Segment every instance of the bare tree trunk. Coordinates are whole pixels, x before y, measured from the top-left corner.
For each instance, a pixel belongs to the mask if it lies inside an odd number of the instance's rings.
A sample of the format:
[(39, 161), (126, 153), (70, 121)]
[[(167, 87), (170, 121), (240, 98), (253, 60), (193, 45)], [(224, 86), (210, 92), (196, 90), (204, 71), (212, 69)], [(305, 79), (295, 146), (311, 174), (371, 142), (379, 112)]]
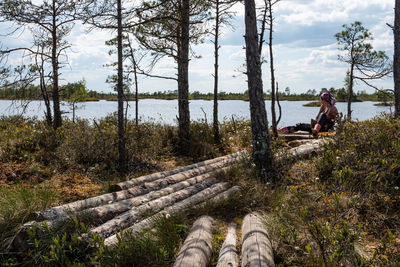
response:
[(189, 54), (189, 0), (183, 0), (181, 10), (181, 30), (180, 47), (180, 51), (178, 59), (178, 97), (179, 119), (179, 149), (185, 154), (188, 150), (188, 143), (190, 136), (190, 117), (189, 106), (188, 93), (189, 89), (188, 78)]
[(268, 1), (269, 6), (268, 11), (269, 9), (269, 16), (268, 14), (269, 20), (269, 45), (270, 64), (271, 82), (271, 108), (272, 122), (272, 126), (273, 136), (278, 137), (277, 128), (275, 102), (276, 102), (275, 95), (275, 76), (274, 72), (273, 55), (272, 43), (273, 35), (273, 24), (272, 7), (271, 0)]
[(262, 179), (267, 182), (268, 175), (273, 169), (272, 163), (273, 159), (272, 152), (270, 146), (270, 140), (268, 130), (268, 124), (263, 93), (263, 89), (261, 75), (261, 68), (258, 45), (257, 25), (256, 20), (255, 4), (254, 0), (245, 0), (245, 18), (246, 32), (245, 36), (246, 46), (246, 57), (249, 95), (252, 130), (253, 158), (255, 164), (258, 169)]
[(57, 17), (56, 13), (56, 9), (55, 2), (57, 2), (53, 0), (52, 10), (53, 14), (52, 33), (52, 58), (53, 84), (52, 92), (53, 104), (53, 116), (54, 114), (53, 128), (56, 129), (62, 126), (62, 122), (60, 106), (59, 93), (58, 72), (59, 64), (58, 66), (57, 44), (57, 31), (56, 22), (57, 24), (56, 17)]
[(395, 9), (394, 30), (393, 28), (394, 36), (394, 52), (393, 65), (394, 85), (395, 107), (395, 117), (398, 118), (400, 117), (400, 0), (396, 0), (395, 3)]
[(219, 47), (219, 42), (218, 44), (219, 36), (219, 26), (220, 20), (219, 15), (219, 0), (217, 0), (215, 4), (216, 4), (216, 16), (215, 20), (216, 26), (215, 24), (214, 54), (215, 58), (214, 71), (214, 98), (213, 119), (213, 127), (214, 139), (216, 143), (220, 142), (219, 128), (218, 121), (218, 69), (218, 65), (219, 53), (218, 55)]
[(351, 115), (352, 111), (351, 108), (353, 92), (354, 73), (354, 63), (352, 63), (351, 66), (350, 74), (349, 79), (348, 97), (347, 114), (347, 120), (350, 121), (351, 121)]
[(73, 115), (72, 120), (74, 124), (75, 122), (75, 114), (76, 106), (76, 102), (73, 102), (72, 105), (72, 109)]
[(135, 87), (135, 122), (137, 127), (138, 125), (138, 118), (139, 120), (138, 113), (138, 86), (137, 71), (136, 60), (134, 60), (134, 71)]
[[(52, 117), (51, 110), (50, 101), (47, 90), (45, 81), (44, 66), (44, 62), (42, 58), (41, 63), (39, 70), (40, 86), (42, 97), (44, 101), (46, 109), (45, 115), (47, 123), (50, 127), (52, 124)], [(37, 65), (38, 67), (38, 63), (36, 63)]]
[(279, 89), (278, 82), (276, 82), (276, 99), (279, 111), (279, 115), (277, 120), (276, 125), (278, 125), (281, 119), (282, 113), (282, 108), (280, 104), (279, 95)]
[(118, 48), (118, 79), (117, 83), (118, 101), (118, 140), (119, 162), (119, 172), (126, 172), (126, 150), (125, 146), (124, 111), (123, 104), (124, 99), (123, 84), (123, 63), (122, 40), (122, 5), (121, 0), (117, 0), (117, 18), (118, 28), (117, 32)]

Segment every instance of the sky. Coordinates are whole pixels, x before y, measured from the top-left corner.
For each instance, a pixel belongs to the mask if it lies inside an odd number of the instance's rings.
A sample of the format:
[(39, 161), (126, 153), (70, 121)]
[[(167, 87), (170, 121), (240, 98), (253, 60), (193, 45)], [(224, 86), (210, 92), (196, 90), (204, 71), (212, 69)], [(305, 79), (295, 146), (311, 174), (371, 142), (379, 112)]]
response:
[[(339, 50), (334, 34), (341, 31), (343, 24), (349, 24), (355, 21), (360, 21), (374, 36), (372, 43), (374, 49), (385, 51), (389, 57), (393, 58), (393, 36), (392, 31), (385, 23), (393, 24), (395, 0), (282, 0), (274, 6), (275, 20), (273, 38), (273, 45), (275, 69), (275, 75), (281, 91), (288, 87), (291, 93), (302, 93), (308, 90), (334, 87), (338, 88), (343, 87), (348, 65), (338, 61)], [(106, 83), (107, 76), (113, 73), (113, 69), (103, 66), (115, 60), (108, 53), (109, 48), (104, 43), (113, 35), (108, 31), (93, 31), (88, 33), (85, 26), (76, 24), (68, 39), (73, 46), (68, 53), (69, 65), (64, 67), (61, 71), (61, 84), (85, 79), (89, 90), (101, 92), (112, 92), (111, 85)], [(233, 22), (235, 30), (225, 29), (221, 39), (219, 79), (219, 85), (220, 91), (231, 92), (244, 92), (247, 88), (246, 76), (242, 74), (245, 61), (244, 36), (244, 4), (237, 4), (232, 9), (236, 12)], [(204, 93), (213, 92), (213, 81), (214, 57), (213, 45), (210, 41), (211, 37), (207, 37), (202, 44), (192, 48), (200, 58), (192, 59), (189, 64), (189, 92), (198, 91)], [(172, 90), (177, 90), (177, 81), (152, 78), (140, 77), (138, 83), (140, 92), (150, 92)], [(29, 31), (25, 31), (17, 36), (11, 37), (0, 36), (3, 46), (10, 47), (29, 45), (30, 39)], [(153, 69), (153, 74), (170, 76), (176, 73), (176, 64), (171, 60), (166, 59), (159, 62)], [(265, 92), (270, 89), (269, 64), (263, 64), (263, 83)], [(393, 88), (393, 79), (390, 77), (373, 83), (380, 88)], [(357, 82), (354, 91), (365, 90), (370, 93), (375, 90)], [(21, 62), (20, 56), (14, 55), (9, 58), (9, 63), (16, 64)], [(4, 32), (10, 25), (0, 24), (0, 31)], [(268, 52), (265, 46), (264, 53)]]

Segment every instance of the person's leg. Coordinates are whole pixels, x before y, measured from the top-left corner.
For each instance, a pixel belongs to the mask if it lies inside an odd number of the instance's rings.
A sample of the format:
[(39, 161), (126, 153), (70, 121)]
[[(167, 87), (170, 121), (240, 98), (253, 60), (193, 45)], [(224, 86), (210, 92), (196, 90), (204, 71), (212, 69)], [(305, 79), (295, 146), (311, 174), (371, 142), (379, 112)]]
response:
[(315, 137), (322, 129), (323, 132), (324, 128), (328, 121), (328, 119), (325, 113), (322, 113), (319, 118), (317, 123), (314, 127), (313, 131), (312, 132)]
[(307, 123), (299, 123), (294, 127), (294, 131), (306, 131), (310, 133), (311, 133), (311, 125)]

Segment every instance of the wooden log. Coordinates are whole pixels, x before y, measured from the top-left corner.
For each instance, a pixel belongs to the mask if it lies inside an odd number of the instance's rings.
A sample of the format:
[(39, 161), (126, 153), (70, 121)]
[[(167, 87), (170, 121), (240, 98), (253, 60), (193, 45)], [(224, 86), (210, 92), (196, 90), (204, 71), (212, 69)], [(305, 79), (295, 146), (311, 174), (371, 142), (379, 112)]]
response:
[(306, 144), (310, 142), (310, 140), (305, 139), (303, 140), (296, 140), (290, 141), (287, 143), (288, 147), (295, 148), (293, 147), (297, 147), (301, 145)]
[(218, 181), (214, 178), (209, 178), (209, 175), (203, 175), (194, 177), (182, 182), (174, 184), (170, 186), (157, 191), (153, 191), (145, 195), (140, 196), (92, 208), (87, 209), (71, 215), (71, 216), (65, 216), (59, 217), (55, 220), (45, 221), (49, 230), (53, 232), (59, 229), (64, 224), (73, 216), (80, 217), (90, 218), (91, 224), (95, 225), (101, 223), (103, 223), (122, 213), (132, 209), (133, 208), (146, 203), (155, 199), (171, 194), (188, 187), (194, 185), (198, 183), (204, 182), (208, 185), (212, 185)]
[(220, 161), (226, 161), (226, 163), (230, 163), (238, 159), (244, 152), (237, 152), (232, 154), (212, 159), (197, 163), (173, 170), (160, 172), (136, 178), (131, 179), (127, 181), (119, 183), (114, 185), (112, 189), (116, 191), (126, 189), (145, 182), (149, 182), (175, 174), (187, 171), (193, 169), (197, 168), (204, 167), (214, 164)]
[(232, 224), (229, 224), (226, 237), (222, 245), (219, 255), (218, 262), (216, 266), (219, 267), (237, 267), (238, 265), (238, 253), (236, 247), (236, 241), (237, 237), (236, 232), (237, 225), (234, 223), (230, 223)]
[(242, 227), (242, 242), (241, 265), (243, 267), (267, 267), (274, 266), (273, 253), (272, 245), (270, 240), (265, 226), (262, 220), (262, 217), (257, 213), (252, 213), (245, 216), (243, 220)]
[(310, 134), (306, 133), (308, 134), (279, 134), (279, 137), (286, 138), (284, 139), (288, 141), (299, 140), (305, 140), (314, 139), (314, 137)]
[[(137, 223), (136, 223), (125, 230), (132, 234), (137, 233), (153, 227), (155, 221), (162, 216), (170, 215), (184, 210), (198, 204), (203, 205), (207, 202), (208, 203), (217, 203), (221, 201), (225, 201), (240, 191), (240, 188), (237, 186), (232, 187), (224, 192), (225, 188), (214, 186), (206, 189), (198, 193), (163, 210)], [(106, 238), (104, 242), (106, 246), (111, 246), (117, 244), (118, 238), (116, 234)]]
[(92, 222), (100, 221), (106, 221), (118, 215), (135, 207), (146, 203), (152, 200), (171, 194), (188, 187), (201, 182), (206, 181), (207, 184), (213, 184), (218, 181), (214, 178), (208, 178), (209, 175), (203, 175), (188, 179), (188, 180), (177, 183), (170, 186), (157, 191), (153, 191), (145, 195), (120, 201), (115, 203), (110, 204), (97, 207), (82, 211), (82, 214), (91, 218)]
[(207, 267), (210, 261), (212, 252), (213, 226), (214, 221), (211, 217), (207, 216), (203, 216), (195, 221), (186, 239), (185, 240), (173, 266), (176, 267), (190, 267), (194, 266), (199, 267)]
[(313, 153), (317, 153), (321, 152), (323, 148), (323, 144), (327, 142), (327, 140), (323, 139), (314, 139), (316, 140), (311, 140), (310, 142), (288, 150), (288, 154), (296, 158), (302, 158), (307, 156)]
[(320, 153), (323, 149), (323, 144), (327, 142), (327, 140), (323, 139), (313, 139), (296, 147), (289, 149), (287, 149), (275, 154), (275, 157), (277, 161), (283, 160), (287, 159), (287, 155), (296, 159), (300, 158), (304, 158), (310, 155), (311, 154), (315, 154)]
[[(141, 219), (144, 213), (155, 213), (159, 211), (168, 206), (170, 206), (179, 201), (189, 197), (210, 186), (207, 182), (203, 182), (189, 187), (174, 193), (167, 196), (162, 197), (139, 206), (120, 215), (112, 219), (101, 225), (90, 230), (89, 234), (97, 233), (102, 237), (107, 237), (113, 234), (130, 226), (134, 223)], [(220, 183), (213, 186), (226, 187), (226, 183)]]
[(196, 177), (208, 178), (221, 171), (225, 171), (229, 168), (223, 166), (227, 162), (222, 162), (211, 165), (207, 168), (203, 167), (196, 170), (192, 170), (184, 173), (180, 173), (151, 182), (139, 185), (120, 191), (106, 194), (82, 200), (77, 201), (59, 206), (53, 207), (43, 211), (35, 212), (35, 216), (37, 221), (60, 219), (72, 216), (73, 215), (82, 210), (116, 202), (145, 194), (150, 192), (187, 179), (196, 175), (197, 174), (201, 174)]

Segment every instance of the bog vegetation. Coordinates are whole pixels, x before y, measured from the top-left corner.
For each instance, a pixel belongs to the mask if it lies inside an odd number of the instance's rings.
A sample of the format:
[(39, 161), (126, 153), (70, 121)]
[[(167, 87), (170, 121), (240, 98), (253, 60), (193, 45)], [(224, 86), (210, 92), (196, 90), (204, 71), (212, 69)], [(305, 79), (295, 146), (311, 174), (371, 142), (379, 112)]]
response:
[[(400, 265), (400, 101), (397, 67), (392, 71), (392, 63), (385, 52), (373, 50), (371, 33), (358, 22), (343, 26), (342, 31), (336, 34), (340, 52), (339, 59), (349, 65), (344, 88), (329, 88), (337, 99), (348, 103), (347, 122), (339, 124), (335, 134), (321, 155), (297, 161), (288, 156), (276, 163), (272, 156), (285, 150), (290, 145), (277, 135), (274, 100), (313, 100), (328, 88), (308, 90), (305, 94), (294, 94), (288, 87), (280, 93), (274, 76), (273, 53), (273, 8), (279, 1), (265, 0), (259, 9), (253, 0), (244, 1), (247, 91), (242, 94), (226, 93), (218, 90), (218, 73), (219, 29), (228, 28), (233, 14), (229, 9), (239, 1), (158, 1), (97, 1), (91, 0), (79, 1), (57, 0), (39, 2), (6, 0), (0, 2), (0, 20), (12, 28), (6, 37), (14, 37), (26, 30), (33, 42), (25, 47), (0, 47), (0, 99), (42, 99), (46, 107), (46, 121), (19, 117), (0, 117), (0, 266), (167, 266), (172, 264), (192, 222), (202, 214), (212, 215), (217, 222), (214, 238), (212, 266), (216, 265), (217, 256), (228, 222), (235, 221), (239, 226), (244, 215), (255, 210), (263, 213), (273, 242), (275, 261), (279, 266), (379, 266)], [(27, 230), (27, 250), (16, 252), (9, 249), (9, 245), (22, 224), (33, 219), (32, 212), (106, 192), (117, 182), (149, 173), (169, 169), (245, 149), (253, 153), (216, 178), (241, 187), (241, 194), (219, 204), (192, 207), (177, 214), (156, 219), (154, 229), (134, 234), (122, 233), (116, 246), (107, 248), (98, 233), (88, 238), (79, 238), (91, 228), (90, 218), (74, 218), (55, 234), (45, 230), (39, 236), (35, 226)], [(118, 60), (110, 64), (118, 71), (108, 79), (117, 93), (105, 94), (87, 90), (84, 80), (62, 86), (59, 81), (63, 78), (60, 69), (67, 65), (71, 46), (69, 35), (78, 21), (92, 29), (109, 30), (115, 34), (108, 44)], [(178, 126), (126, 120), (126, 101), (141, 98), (178, 99)], [(203, 94), (195, 90), (189, 93), (189, 61), (197, 57), (190, 48), (209, 38), (211, 23), (214, 31), (214, 94)], [(77, 101), (118, 100), (118, 112), (101, 120), (69, 120), (61, 116), (60, 101), (66, 100), (74, 110)], [(394, 96), (396, 118), (386, 114), (364, 122), (351, 122), (351, 102), (376, 99), (390, 106)], [(218, 99), (241, 99), (250, 101), (251, 121), (242, 120), (218, 122)], [(177, 90), (149, 94), (139, 93), (137, 75), (176, 80)], [(190, 122), (189, 99), (214, 99), (213, 125), (204, 121)], [(271, 90), (265, 95), (261, 75), (262, 47), (268, 42), (271, 77)], [(176, 72), (164, 75), (151, 71), (161, 58), (170, 58)], [(378, 88), (370, 82), (388, 76), (393, 72), (396, 81), (394, 90)], [(400, 2), (396, 0), (395, 26), (391, 26), (395, 36), (395, 56), (397, 54), (400, 32)], [(353, 83), (356, 79), (375, 89), (377, 93), (353, 92)], [(264, 99), (272, 99), (272, 138), (269, 132)], [(11, 67), (7, 58), (20, 52), (25, 64)], [(134, 95), (126, 90), (135, 83)], [(399, 58), (394, 57), (394, 66), (398, 66)], [(151, 65), (143, 67), (143, 58)]]
[[(275, 261), (284, 266), (296, 265), (311, 266), (357, 265), (361, 266), (390, 265), (400, 261), (400, 242), (398, 230), (400, 226), (400, 182), (399, 177), (400, 125), (398, 120), (381, 116), (369, 121), (342, 124), (335, 139), (326, 145), (326, 152), (317, 157), (296, 162), (289, 160), (277, 167), (284, 180), (276, 189), (268, 188), (256, 178), (256, 172), (249, 159), (244, 159), (223, 176), (219, 177), (241, 186), (242, 195), (218, 205), (192, 209), (167, 218), (159, 218), (154, 229), (120, 241), (117, 247), (106, 248), (98, 236), (86, 241), (79, 239), (79, 235), (87, 231), (90, 221), (74, 221), (55, 236), (37, 238), (33, 229), (30, 233), (29, 250), (21, 254), (5, 253), (0, 254), (2, 266), (18, 264), (48, 266), (90, 266), (94, 265), (111, 266), (167, 266), (172, 264), (192, 222), (202, 214), (208, 214), (217, 218), (217, 226), (214, 236), (214, 254), (218, 255), (219, 248), (222, 244), (227, 223), (233, 220), (240, 225), (241, 219), (249, 210), (259, 210), (267, 215), (267, 223), (275, 248)], [(123, 179), (116, 170), (117, 152), (112, 140), (116, 140), (116, 118), (111, 116), (98, 122), (79, 121), (75, 123), (67, 122), (57, 131), (47, 126), (45, 122), (27, 119), (5, 118), (0, 119), (1, 161), (0, 235), (3, 251), (21, 224), (31, 219), (31, 213), (49, 206), (87, 197), (107, 191), (110, 184)], [(127, 141), (130, 177), (187, 163), (250, 147), (250, 122), (240, 120), (233, 123), (228, 121), (221, 125), (221, 137), (223, 141), (218, 145), (213, 143), (212, 126), (201, 122), (192, 123), (192, 131), (195, 137), (192, 146), (192, 155), (183, 157), (175, 152), (176, 127), (144, 123), (137, 128), (132, 121), (127, 122), (129, 137)], [(274, 152), (285, 147), (284, 140), (278, 139), (273, 143)], [(213, 256), (212, 265), (216, 264), (217, 256)]]

